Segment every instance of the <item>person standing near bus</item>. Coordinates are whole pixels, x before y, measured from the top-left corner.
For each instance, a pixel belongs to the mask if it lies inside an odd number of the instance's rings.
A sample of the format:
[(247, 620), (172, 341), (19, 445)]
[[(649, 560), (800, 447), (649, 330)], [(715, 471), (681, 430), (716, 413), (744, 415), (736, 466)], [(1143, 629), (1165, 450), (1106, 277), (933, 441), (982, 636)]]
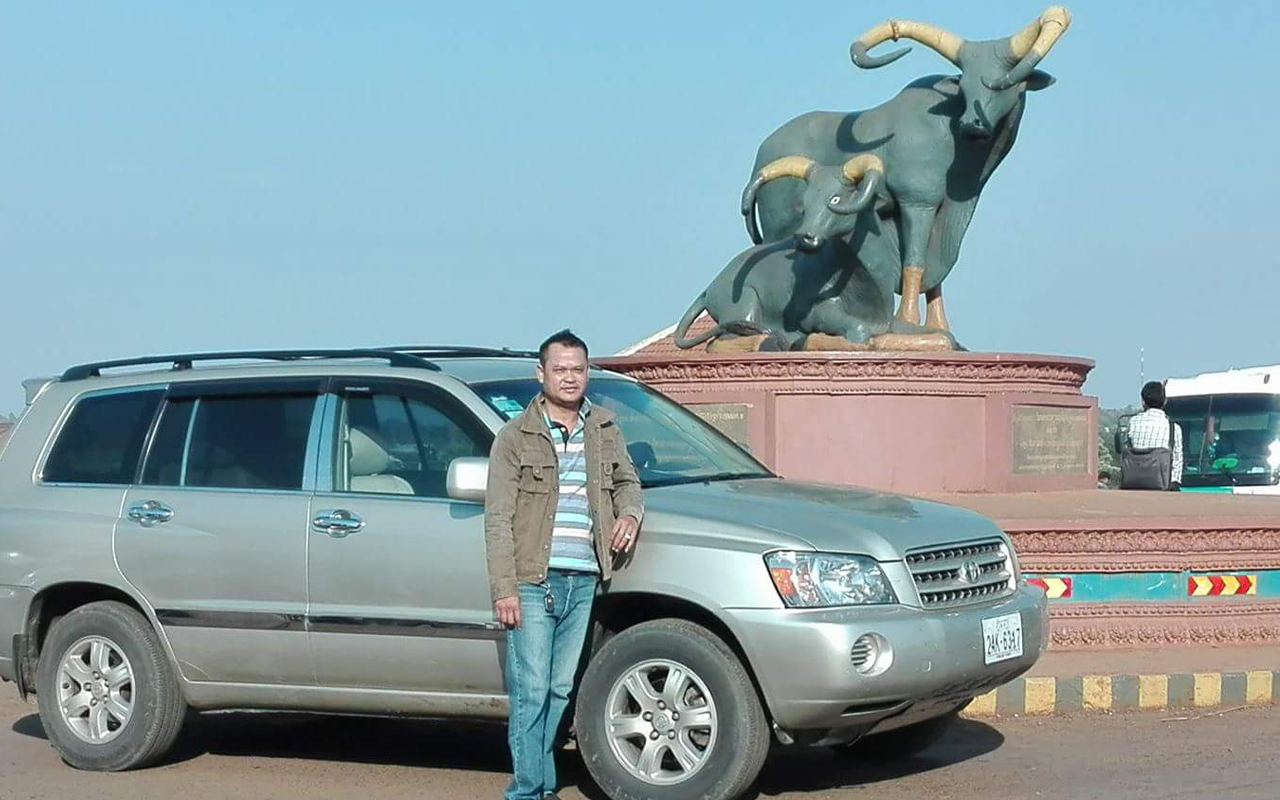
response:
[[(1140, 471), (1134, 467), (1134, 451), (1150, 451), (1162, 449), (1169, 451), (1168, 491), (1180, 491), (1183, 471), (1183, 440), (1181, 428), (1171, 421), (1164, 410), (1166, 399), (1165, 387), (1161, 382), (1151, 381), (1142, 386), (1141, 395), (1144, 410), (1130, 419), (1128, 429), (1128, 447), (1122, 455), (1122, 477), (1121, 488), (1164, 488), (1147, 482), (1145, 471), (1135, 483), (1134, 474)], [(1130, 473), (1129, 480), (1125, 480), (1125, 472)]]

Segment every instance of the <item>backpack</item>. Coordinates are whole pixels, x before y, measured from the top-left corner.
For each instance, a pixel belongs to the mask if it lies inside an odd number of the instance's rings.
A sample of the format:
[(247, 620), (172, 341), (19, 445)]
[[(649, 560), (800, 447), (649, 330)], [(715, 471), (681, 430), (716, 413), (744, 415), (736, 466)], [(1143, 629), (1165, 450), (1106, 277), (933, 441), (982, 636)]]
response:
[(1174, 422), (1169, 420), (1169, 446), (1150, 448), (1133, 448), (1128, 435), (1121, 437), (1119, 452), (1121, 464), (1120, 489), (1134, 489), (1166, 491), (1170, 490), (1172, 482), (1173, 448), (1176, 442), (1174, 430)]

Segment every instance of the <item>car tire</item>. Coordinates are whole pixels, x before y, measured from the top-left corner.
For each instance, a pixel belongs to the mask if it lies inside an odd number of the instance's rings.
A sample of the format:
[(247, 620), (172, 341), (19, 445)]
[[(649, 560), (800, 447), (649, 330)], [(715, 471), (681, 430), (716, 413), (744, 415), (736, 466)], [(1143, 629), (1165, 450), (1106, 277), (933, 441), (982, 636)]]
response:
[[(734, 652), (720, 638), (699, 625), (675, 618), (642, 623), (613, 636), (592, 659), (580, 685), (575, 713), (578, 748), (592, 778), (611, 800), (734, 800), (754, 782), (771, 745), (769, 726), (752, 680)], [(636, 700), (637, 693), (647, 694), (644, 705)], [(678, 683), (668, 686), (674, 675)]]
[(843, 747), (860, 758), (881, 761), (890, 761), (914, 756), (936, 743), (956, 724), (964, 705), (943, 715), (879, 734), (873, 734)]
[(36, 683), (39, 712), (46, 736), (68, 765), (81, 769), (99, 771), (121, 771), (153, 764), (173, 746), (185, 716), (187, 707), (175, 674), (155, 630), (142, 614), (121, 602), (103, 601), (84, 605), (55, 620), (43, 644), (36, 673)]

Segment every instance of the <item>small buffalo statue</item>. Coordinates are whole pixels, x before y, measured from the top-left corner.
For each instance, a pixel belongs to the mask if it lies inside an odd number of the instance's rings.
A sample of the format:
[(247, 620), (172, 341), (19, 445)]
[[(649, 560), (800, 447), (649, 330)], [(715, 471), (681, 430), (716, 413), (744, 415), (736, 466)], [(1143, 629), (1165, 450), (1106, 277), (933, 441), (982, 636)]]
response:
[[(837, 166), (824, 166), (802, 156), (781, 157), (761, 168), (743, 192), (743, 210), (752, 209), (759, 188), (778, 178), (791, 177), (804, 181), (803, 217), (793, 239), (756, 245), (737, 255), (695, 300), (677, 326), (674, 339), (677, 347), (688, 349), (713, 339), (712, 350), (873, 349), (953, 349), (955, 344), (950, 335), (893, 317), (894, 290), (901, 278), (896, 254), (884, 241), (874, 208), (885, 181), (884, 165), (877, 156), (863, 153)], [(690, 337), (690, 326), (705, 310), (717, 323), (715, 327)]]

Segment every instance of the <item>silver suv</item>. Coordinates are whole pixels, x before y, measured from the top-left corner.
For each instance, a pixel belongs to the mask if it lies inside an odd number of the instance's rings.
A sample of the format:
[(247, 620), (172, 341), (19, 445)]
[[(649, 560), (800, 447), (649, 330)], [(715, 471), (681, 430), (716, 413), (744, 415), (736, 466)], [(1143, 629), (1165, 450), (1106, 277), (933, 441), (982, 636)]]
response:
[[(531, 355), (476, 348), (422, 348), (181, 355), (71, 367), (58, 379), (28, 382), (28, 406), (0, 454), (0, 677), (37, 696), (44, 730), (67, 764), (83, 769), (120, 770), (154, 763), (172, 745), (188, 709), (264, 709), (505, 719), (503, 630), (494, 619), (488, 593), (482, 523), (487, 454), (494, 435), (537, 392)], [(636, 556), (601, 593), (574, 716), (576, 743), (592, 776), (610, 798), (734, 798), (750, 787), (772, 741), (907, 753), (936, 739), (970, 699), (1028, 670), (1046, 644), (1045, 594), (1022, 583), (1011, 541), (989, 520), (961, 509), (891, 495), (785, 481), (688, 411), (629, 378), (596, 370), (590, 399), (615, 411), (644, 484), (648, 512)]]

